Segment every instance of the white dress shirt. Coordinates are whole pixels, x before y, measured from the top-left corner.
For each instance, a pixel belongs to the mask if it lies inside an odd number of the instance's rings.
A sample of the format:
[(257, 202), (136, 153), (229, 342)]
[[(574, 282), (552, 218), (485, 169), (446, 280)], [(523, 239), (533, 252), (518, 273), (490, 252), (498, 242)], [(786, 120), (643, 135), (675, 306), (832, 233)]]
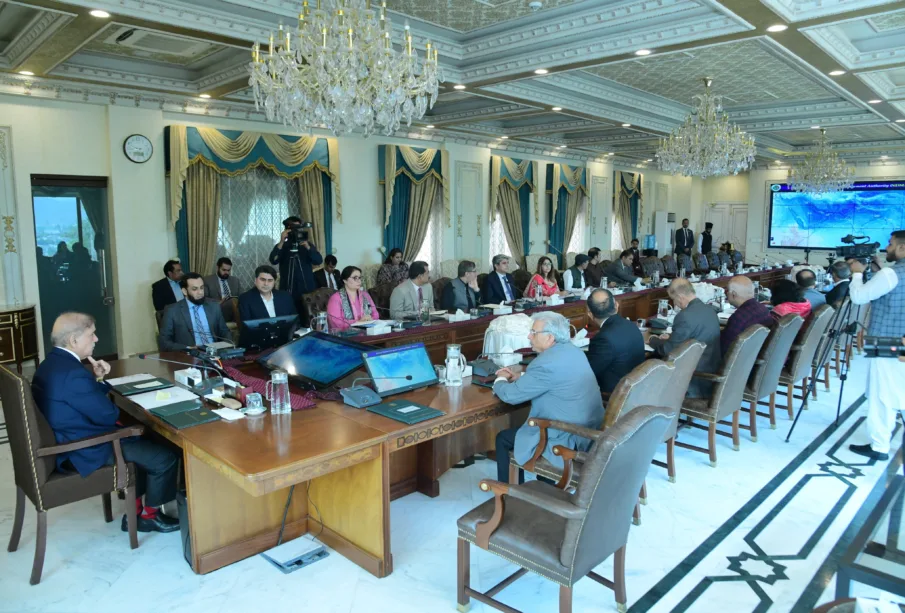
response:
[(507, 281), (506, 274), (501, 273), (497, 272), (499, 278), (506, 297), (506, 302), (514, 300)]
[(82, 358), (81, 358), (75, 353), (67, 348), (59, 346), (55, 346), (58, 348), (69, 353), (74, 357), (80, 362), (82, 361)]
[(273, 295), (272, 292), (269, 300), (265, 299), (263, 295), (261, 295), (262, 300), (267, 311), (269, 318), (276, 318)]
[[(563, 274), (563, 288), (567, 291), (571, 291), (573, 287), (572, 271), (571, 268), (566, 270)], [(585, 288), (585, 279), (583, 273), (580, 278), (580, 288), (583, 289)]]
[(886, 267), (875, 273), (866, 284), (863, 280), (863, 273), (853, 273), (849, 287), (849, 295), (852, 302), (857, 305), (864, 305), (887, 294), (897, 287), (898, 281), (898, 277), (895, 271), (891, 267)]

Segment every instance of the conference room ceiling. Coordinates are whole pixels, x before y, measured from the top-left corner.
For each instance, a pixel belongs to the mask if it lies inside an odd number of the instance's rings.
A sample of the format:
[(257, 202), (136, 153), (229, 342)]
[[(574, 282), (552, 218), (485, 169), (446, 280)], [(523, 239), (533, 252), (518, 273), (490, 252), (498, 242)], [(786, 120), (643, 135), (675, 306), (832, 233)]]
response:
[[(731, 119), (756, 137), (759, 164), (793, 161), (810, 150), (820, 125), (850, 163), (888, 166), (905, 162), (905, 120), (905, 85), (905, 0), (544, 0), (539, 4), (525, 0), (386, 0), (397, 32), (408, 22), (419, 48), (429, 39), (438, 47), (446, 78), (437, 103), (424, 119), (401, 131), (399, 136), (485, 145), (513, 154), (544, 154), (573, 159), (606, 159), (625, 165), (652, 167), (658, 139), (680, 124), (709, 76)], [(301, 3), (296, 0), (21, 0), (0, 2), (0, 93), (145, 106), (183, 113), (262, 120), (248, 88), (247, 65), (251, 43), (265, 40), (280, 23), (293, 24)], [(95, 8), (111, 13), (107, 20), (88, 15)], [(786, 25), (784, 32), (767, 32), (772, 25)], [(641, 58), (634, 53), (642, 48), (652, 52)]]

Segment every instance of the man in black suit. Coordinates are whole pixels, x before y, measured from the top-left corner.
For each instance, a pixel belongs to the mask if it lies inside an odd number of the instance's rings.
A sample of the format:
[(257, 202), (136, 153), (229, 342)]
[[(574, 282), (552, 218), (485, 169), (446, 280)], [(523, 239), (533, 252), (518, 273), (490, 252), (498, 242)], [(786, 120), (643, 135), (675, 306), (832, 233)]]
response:
[(688, 228), (689, 220), (686, 218), (682, 220), (682, 227), (676, 231), (675, 238), (675, 249), (673, 253), (691, 255), (692, 247), (694, 244), (694, 236), (693, 231)]
[(848, 264), (844, 261), (837, 261), (830, 267), (830, 271), (834, 284), (833, 289), (826, 293), (825, 298), (826, 303), (834, 308), (838, 309), (844, 297), (848, 295), (848, 287), (851, 275), (851, 270)]
[(276, 272), (271, 266), (261, 265), (255, 271), (254, 287), (240, 296), (238, 304), (241, 322), (294, 315), (298, 314), (291, 295), (287, 291), (274, 290)]
[(632, 271), (635, 276), (644, 277), (643, 268), (641, 262), (641, 256), (639, 248), (639, 240), (635, 237), (631, 242), (631, 246), (629, 250), (631, 251), (633, 258), (632, 265)]
[(499, 304), (505, 302), (510, 302), (517, 299), (514, 280), (508, 271), (510, 258), (506, 255), (498, 254), (493, 257), (492, 262), (494, 270), (487, 276), (481, 289), (481, 296), (484, 304)]
[(185, 300), (167, 307), (164, 312), (158, 339), (159, 351), (183, 351), (190, 347), (197, 347), (222, 341), (230, 342), (231, 338), (219, 305), (205, 300), (203, 277), (197, 273), (188, 273), (180, 280)]
[(184, 295), (181, 290), (180, 282), (183, 276), (183, 272), (181, 264), (178, 260), (170, 260), (165, 263), (163, 270), (166, 277), (152, 284), (152, 300), (155, 311), (163, 311), (168, 305), (184, 300)]
[(336, 270), (337, 264), (337, 258), (332, 255), (327, 255), (324, 259), (324, 265), (322, 269), (314, 272), (315, 281), (318, 288), (327, 288), (337, 290), (343, 287), (339, 271)]
[(589, 318), (593, 320), (599, 328), (598, 333), (592, 338), (588, 347), (587, 357), (602, 392), (610, 394), (621, 379), (645, 360), (644, 338), (640, 330), (633, 322), (617, 315), (617, 304), (611, 292), (605, 289), (597, 289), (592, 292), (587, 300)]
[[(269, 257), (270, 265), (279, 266), (279, 289), (290, 292), (294, 300), (300, 302), (302, 295), (316, 289), (312, 266), (323, 263), (323, 258), (315, 246), (308, 240), (296, 242), (292, 233), (300, 231), (302, 223), (301, 219), (295, 216), (291, 216), (283, 221), (284, 228), (279, 241), (272, 250)], [(303, 312), (300, 306), (299, 313)]]

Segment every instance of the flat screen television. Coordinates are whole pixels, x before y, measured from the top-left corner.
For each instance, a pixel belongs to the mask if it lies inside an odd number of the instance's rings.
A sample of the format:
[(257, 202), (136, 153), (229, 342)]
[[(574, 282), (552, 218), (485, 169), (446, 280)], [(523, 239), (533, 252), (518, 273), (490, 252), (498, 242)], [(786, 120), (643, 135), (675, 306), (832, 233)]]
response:
[(330, 386), (349, 374), (362, 367), (362, 353), (368, 351), (370, 347), (346, 339), (313, 331), (258, 360), (265, 368), (285, 370), (292, 379), (306, 387), (322, 389)]
[(410, 345), (367, 351), (362, 356), (369, 375), (372, 379), (375, 391), (382, 397), (400, 393), (424, 387), (438, 383), (438, 378), (423, 343), (416, 343)]
[(858, 181), (851, 188), (840, 192), (821, 194), (811, 194), (792, 191), (786, 183), (769, 184), (770, 202), (768, 248), (797, 249), (832, 249), (843, 244), (841, 238), (848, 235), (867, 236), (883, 245), (891, 232), (905, 228), (905, 181)]

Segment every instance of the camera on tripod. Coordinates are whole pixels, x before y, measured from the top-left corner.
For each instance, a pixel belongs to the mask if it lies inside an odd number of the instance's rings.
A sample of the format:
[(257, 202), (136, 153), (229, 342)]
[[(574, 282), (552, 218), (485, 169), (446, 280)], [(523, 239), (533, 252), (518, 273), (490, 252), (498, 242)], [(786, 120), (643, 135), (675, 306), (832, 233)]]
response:
[(300, 244), (309, 240), (309, 229), (313, 227), (311, 222), (298, 222), (294, 221), (287, 224), (287, 228), (289, 231), (288, 239), (290, 252), (295, 253), (299, 251)]
[[(880, 247), (880, 242), (875, 242), (869, 243), (870, 236), (854, 236), (850, 234), (842, 238), (841, 241), (845, 245), (836, 247), (836, 255), (844, 260), (855, 259), (863, 262), (869, 264), (870, 259), (877, 253)], [(863, 242), (855, 242), (860, 239)]]

